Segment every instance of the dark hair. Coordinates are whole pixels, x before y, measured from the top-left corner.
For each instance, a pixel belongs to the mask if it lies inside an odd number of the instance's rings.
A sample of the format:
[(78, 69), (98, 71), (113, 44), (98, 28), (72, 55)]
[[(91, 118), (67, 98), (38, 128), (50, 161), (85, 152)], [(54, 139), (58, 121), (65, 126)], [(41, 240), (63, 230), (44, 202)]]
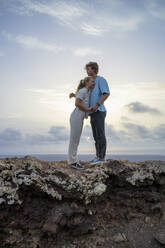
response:
[(86, 68), (91, 67), (95, 72), (97, 74), (99, 70), (99, 67), (97, 63), (95, 62), (89, 62), (89, 63), (85, 65), (85, 69), (88, 69)]
[(80, 89), (85, 87), (87, 82), (90, 82), (88, 81), (92, 78), (89, 76), (87, 77), (83, 78), (85, 79), (80, 80), (79, 84), (77, 88), (76, 93), (80, 90)]

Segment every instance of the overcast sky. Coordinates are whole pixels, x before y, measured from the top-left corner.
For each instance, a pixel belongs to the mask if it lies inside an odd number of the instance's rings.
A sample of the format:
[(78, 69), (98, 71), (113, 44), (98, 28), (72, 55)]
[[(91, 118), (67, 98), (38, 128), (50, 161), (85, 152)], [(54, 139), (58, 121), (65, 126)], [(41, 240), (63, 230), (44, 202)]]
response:
[[(90, 61), (96, 61), (99, 65), (99, 74), (108, 80), (111, 95), (106, 102), (107, 113), (106, 122), (106, 132), (108, 144), (107, 153), (164, 154), (165, 148), (165, 48), (165, 0), (65, 0), (0, 0), (0, 139), (0, 154), (58, 153), (67, 153), (69, 138), (69, 117), (74, 108), (74, 99), (68, 99), (69, 93), (75, 90), (80, 79), (87, 76), (83, 66)], [(94, 153), (94, 145), (89, 120), (86, 119), (79, 149), (79, 153)]]

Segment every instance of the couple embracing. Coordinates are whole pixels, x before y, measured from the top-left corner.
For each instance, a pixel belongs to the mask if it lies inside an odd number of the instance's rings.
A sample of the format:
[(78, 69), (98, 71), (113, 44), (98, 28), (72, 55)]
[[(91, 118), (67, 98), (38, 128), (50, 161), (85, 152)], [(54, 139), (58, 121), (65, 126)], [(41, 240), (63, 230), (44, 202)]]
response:
[(105, 160), (106, 148), (105, 125), (106, 110), (104, 105), (104, 101), (109, 97), (110, 93), (107, 81), (102, 77), (97, 75), (99, 68), (98, 64), (95, 62), (89, 62), (85, 67), (88, 76), (81, 80), (77, 88), (76, 94), (72, 93), (70, 94), (70, 98), (75, 96), (75, 104), (76, 108), (74, 110), (71, 114), (70, 119), (70, 137), (68, 153), (68, 163), (71, 167), (76, 169), (83, 170), (84, 166), (78, 162), (77, 155), (77, 151), (83, 126), (84, 118), (88, 118), (90, 115), (90, 120), (94, 141), (95, 139), (96, 157), (89, 162), (93, 165), (100, 163)]

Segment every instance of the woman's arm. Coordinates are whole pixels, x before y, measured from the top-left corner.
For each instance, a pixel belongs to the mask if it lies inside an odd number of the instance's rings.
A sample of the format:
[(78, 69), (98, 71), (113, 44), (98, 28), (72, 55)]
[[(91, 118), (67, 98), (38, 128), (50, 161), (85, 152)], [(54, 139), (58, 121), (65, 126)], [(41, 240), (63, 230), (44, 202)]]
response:
[(75, 102), (75, 106), (79, 108), (81, 110), (88, 112), (92, 111), (92, 108), (89, 108), (85, 106), (82, 104), (82, 100), (80, 98), (76, 98)]

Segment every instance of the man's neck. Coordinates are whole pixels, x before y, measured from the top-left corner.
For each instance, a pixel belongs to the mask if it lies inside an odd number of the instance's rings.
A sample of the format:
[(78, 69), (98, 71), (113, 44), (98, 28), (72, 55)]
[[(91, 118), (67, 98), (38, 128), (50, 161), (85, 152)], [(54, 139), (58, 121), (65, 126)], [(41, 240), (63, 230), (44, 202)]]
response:
[(94, 79), (97, 77), (97, 74), (96, 74), (91, 77)]

